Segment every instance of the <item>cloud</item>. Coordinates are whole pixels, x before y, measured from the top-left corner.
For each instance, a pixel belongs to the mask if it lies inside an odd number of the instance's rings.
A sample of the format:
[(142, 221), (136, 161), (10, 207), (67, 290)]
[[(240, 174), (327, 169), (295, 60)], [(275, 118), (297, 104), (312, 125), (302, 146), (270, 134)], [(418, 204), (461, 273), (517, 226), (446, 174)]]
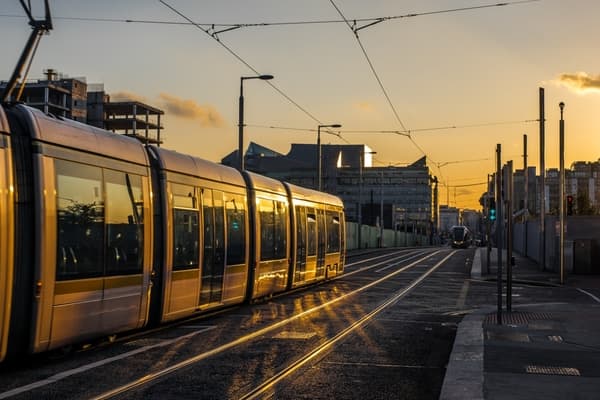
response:
[(124, 101), (136, 101), (144, 103), (149, 104), (149, 103), (145, 97), (144, 99), (144, 97), (131, 92), (125, 91), (119, 91), (121, 92), (110, 93), (110, 97), (111, 101), (119, 102)]
[(584, 72), (579, 72), (577, 73), (564, 73), (559, 75), (558, 80), (559, 83), (573, 90), (578, 91), (600, 90), (600, 75), (590, 75)]
[(159, 96), (166, 113), (174, 115), (183, 118), (199, 120), (201, 125), (207, 127), (221, 127), (225, 126), (225, 122), (223, 118), (213, 106), (207, 105), (201, 105), (190, 99), (182, 99), (166, 93), (160, 93)]

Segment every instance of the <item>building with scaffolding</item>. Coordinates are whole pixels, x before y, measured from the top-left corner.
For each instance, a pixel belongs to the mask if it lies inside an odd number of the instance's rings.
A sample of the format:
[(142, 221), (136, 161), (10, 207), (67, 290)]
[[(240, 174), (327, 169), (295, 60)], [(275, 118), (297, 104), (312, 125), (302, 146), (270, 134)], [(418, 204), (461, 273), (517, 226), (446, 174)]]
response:
[[(28, 105), (47, 113), (85, 123), (87, 122), (87, 84), (85, 78), (70, 78), (61, 76), (53, 69), (48, 69), (44, 71), (45, 79), (25, 81), (25, 85), (18, 85), (8, 101), (12, 101), (16, 98)], [(0, 81), (0, 90), (3, 91), (8, 83), (7, 81)]]
[[(45, 79), (27, 81), (25, 85), (17, 86), (10, 101), (16, 98), (28, 105), (50, 114), (84, 123), (115, 132), (134, 137), (145, 143), (158, 145), (162, 144), (161, 131), (163, 127), (160, 120), (165, 111), (138, 101), (110, 102), (110, 95), (105, 92), (102, 84), (92, 84), (88, 85), (85, 78), (68, 78), (53, 69), (44, 70)], [(0, 80), (0, 91), (4, 90), (9, 82)]]

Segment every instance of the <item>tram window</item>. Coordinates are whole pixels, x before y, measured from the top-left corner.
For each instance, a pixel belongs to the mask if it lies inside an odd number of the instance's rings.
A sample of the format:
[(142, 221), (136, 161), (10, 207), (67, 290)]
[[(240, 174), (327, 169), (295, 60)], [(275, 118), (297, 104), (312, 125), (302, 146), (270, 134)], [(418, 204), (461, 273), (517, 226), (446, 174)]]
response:
[(142, 183), (140, 176), (111, 170), (105, 170), (106, 198), (105, 216), (107, 245), (106, 250), (106, 271), (108, 275), (129, 274), (141, 273), (143, 269), (143, 247), (144, 235)]
[(340, 221), (339, 214), (334, 212), (329, 211), (326, 213), (327, 225), (327, 253), (340, 252)]
[(198, 267), (199, 259), (199, 211), (195, 210), (175, 209), (173, 211), (173, 270), (193, 269)]
[(225, 202), (226, 206), (227, 232), (227, 264), (232, 265), (243, 264), (245, 261), (245, 221), (246, 219), (245, 200), (244, 196), (230, 194), (226, 194)]
[(198, 268), (199, 263), (199, 239), (200, 235), (199, 228), (199, 213), (196, 189), (192, 186), (171, 183), (170, 187), (173, 197), (173, 270), (181, 270)]
[(272, 260), (285, 258), (287, 255), (286, 243), (287, 227), (286, 206), (284, 202), (261, 199), (259, 204), (261, 239), (261, 260)]
[(196, 192), (194, 187), (180, 184), (171, 183), (171, 191), (173, 195), (173, 206), (179, 208), (197, 209), (198, 208)]
[(55, 160), (57, 204), (57, 261), (56, 276), (57, 280), (65, 280), (101, 276), (103, 272), (104, 234), (104, 209), (102, 175), (102, 168), (61, 160)]
[(215, 257), (214, 252), (215, 252), (213, 244), (214, 240), (214, 224), (213, 203), (212, 190), (208, 189), (203, 189), (202, 206), (203, 204), (203, 224), (204, 230), (203, 241), (204, 245), (203, 256), (203, 269), (210, 270), (214, 262)]
[(213, 190), (214, 223), (214, 261), (217, 266), (223, 265), (225, 254), (225, 238), (224, 215), (223, 192), (215, 190)]
[(314, 211), (307, 214), (307, 232), (308, 236), (307, 245), (307, 255), (312, 256), (316, 255), (317, 249), (317, 239), (316, 216)]

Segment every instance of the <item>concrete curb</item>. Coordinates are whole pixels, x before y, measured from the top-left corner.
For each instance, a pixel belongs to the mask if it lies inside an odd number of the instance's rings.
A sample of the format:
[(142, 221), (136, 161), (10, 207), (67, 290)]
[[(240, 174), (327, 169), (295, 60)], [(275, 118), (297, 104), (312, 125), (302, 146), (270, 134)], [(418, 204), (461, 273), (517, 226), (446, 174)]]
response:
[(476, 279), (481, 279), (482, 277), (481, 253), (480, 248), (476, 248), (475, 254), (472, 265), (471, 273), (471, 278)]
[[(458, 326), (455, 340), (447, 367), (439, 399), (444, 400), (462, 400), (467, 399), (480, 400), (484, 399), (483, 390), (484, 347), (483, 328), (482, 323), (488, 310), (480, 310), (472, 314), (465, 316)], [(471, 278), (481, 279), (481, 258), (480, 249), (476, 249), (471, 272)]]
[(484, 399), (483, 392), (483, 378), (484, 348), (483, 332), (482, 325), (485, 313), (477, 313), (466, 316), (459, 325), (444, 379), (442, 388), (439, 399), (442, 400), (461, 400), (468, 399), (477, 400)]

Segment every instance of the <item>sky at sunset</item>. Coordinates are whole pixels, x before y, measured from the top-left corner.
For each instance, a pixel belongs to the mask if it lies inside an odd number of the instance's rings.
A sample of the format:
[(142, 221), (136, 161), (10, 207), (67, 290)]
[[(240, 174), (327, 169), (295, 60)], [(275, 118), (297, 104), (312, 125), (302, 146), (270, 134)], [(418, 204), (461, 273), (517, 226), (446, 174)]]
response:
[[(427, 155), (431, 173), (441, 180), (440, 204), (479, 209), (478, 198), (485, 189), (486, 174), (493, 172), (496, 143), (503, 145), (502, 161), (513, 160), (516, 168), (523, 168), (523, 134), (528, 134), (529, 166), (539, 166), (538, 87), (546, 88), (546, 168), (558, 167), (559, 102), (565, 102), (566, 148), (565, 163), (568, 168), (573, 161), (596, 161), (600, 156), (600, 52), (598, 48), (600, 0), (571, 0), (509, 1), (506, 6), (484, 7), (499, 2), (467, 0), (245, 0), (126, 0), (49, 0), (55, 27), (41, 42), (28, 78), (41, 79), (43, 70), (51, 67), (70, 77), (86, 77), (87, 83), (102, 83), (113, 99), (136, 99), (164, 109), (164, 147), (217, 161), (237, 148), (238, 103), (240, 76), (255, 76), (255, 71), (276, 76), (272, 81), (249, 80), (244, 82), (246, 139), (287, 154), (291, 143), (316, 143), (317, 124), (343, 124), (338, 136), (322, 133), (323, 144), (367, 144), (375, 153), (374, 166), (405, 165)], [(18, 0), (0, 1), (1, 62), (0, 79), (8, 80), (30, 31)], [(257, 24), (219, 33), (217, 42), (209, 33), (244, 24)], [(43, 15), (42, 0), (31, 0), (35, 15)], [(190, 25), (180, 13), (201, 26)], [(358, 40), (350, 27), (359, 27)]]

